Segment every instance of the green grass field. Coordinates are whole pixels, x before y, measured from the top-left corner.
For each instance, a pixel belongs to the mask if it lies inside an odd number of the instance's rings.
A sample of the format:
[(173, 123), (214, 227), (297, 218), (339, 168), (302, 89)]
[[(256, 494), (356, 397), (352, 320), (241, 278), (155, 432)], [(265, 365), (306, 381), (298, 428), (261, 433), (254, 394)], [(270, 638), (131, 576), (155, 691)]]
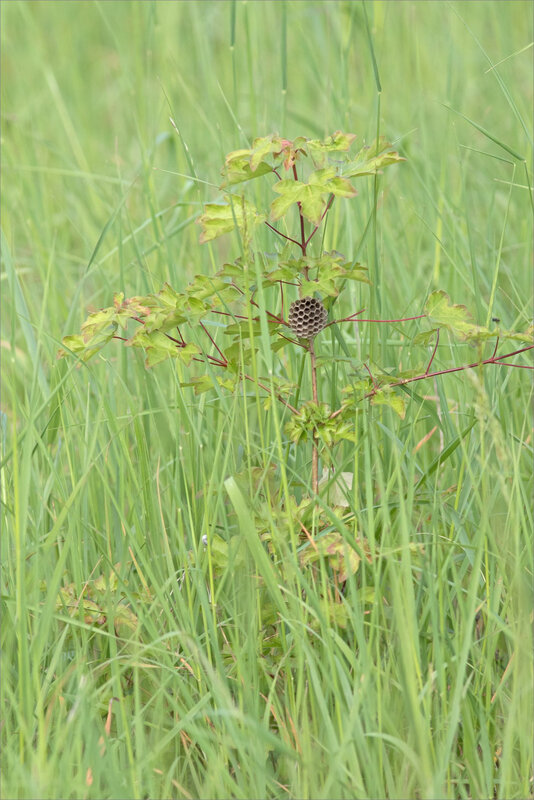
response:
[[(2, 544), (1, 797), (8, 798), (524, 798), (533, 797), (532, 520), (532, 372), (494, 365), (420, 382), (403, 420), (386, 408), (366, 406), (358, 418), (358, 442), (335, 446), (333, 484), (343, 472), (354, 476), (342, 521), (330, 514), (331, 528), (367, 543), (372, 554), (347, 581), (341, 601), (333, 605), (334, 577), (328, 563), (302, 565), (302, 539), (289, 502), (310, 493), (310, 450), (288, 446), (283, 406), (264, 408), (261, 390), (199, 395), (184, 386), (192, 371), (171, 361), (146, 371), (142, 355), (113, 341), (87, 365), (55, 357), (63, 336), (78, 331), (89, 310), (110, 305), (115, 291), (131, 296), (157, 291), (166, 280), (180, 291), (197, 273), (209, 274), (241, 253), (235, 235), (199, 246), (197, 219), (205, 202), (216, 200), (225, 154), (275, 130), (288, 137), (323, 137), (337, 130), (355, 132), (361, 144), (382, 132), (407, 161), (358, 184), (359, 197), (333, 206), (322, 245), (367, 263), (374, 286), (355, 284), (343, 301), (346, 314), (369, 304), (380, 319), (419, 315), (430, 291), (439, 288), (470, 308), (478, 324), (525, 330), (532, 316), (532, 8), (529, 2), (230, 2), (15, 2), (2, 3), (2, 328)], [(386, 370), (415, 367), (421, 353), (410, 345), (419, 323), (344, 327), (344, 341), (356, 360), (372, 359)], [(331, 327), (317, 338), (321, 398), (335, 407), (349, 377)], [(476, 360), (476, 349), (443, 337), (434, 364), (442, 369)], [(288, 346), (280, 357), (280, 370), (297, 381), (302, 357)], [(274, 237), (266, 227), (257, 234), (257, 248), (274, 252)], [(258, 339), (258, 370), (264, 376), (272, 355)], [(259, 531), (270, 535), (274, 556), (268, 556)], [(311, 397), (306, 369), (300, 399)], [(533, 364), (528, 352), (516, 363)]]

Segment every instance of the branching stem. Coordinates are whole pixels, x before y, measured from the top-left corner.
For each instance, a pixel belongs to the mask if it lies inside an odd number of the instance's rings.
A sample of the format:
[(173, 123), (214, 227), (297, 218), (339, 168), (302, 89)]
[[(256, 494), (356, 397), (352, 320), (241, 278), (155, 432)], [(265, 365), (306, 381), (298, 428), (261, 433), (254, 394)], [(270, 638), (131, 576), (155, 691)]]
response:
[[(400, 323), (420, 319), (426, 318), (427, 314), (423, 314), (412, 317), (393, 319), (359, 319), (358, 322), (381, 323)], [(329, 322), (325, 327), (327, 327), (333, 324), (340, 324), (338, 323), (353, 321), (355, 317), (362, 313), (366, 309), (362, 309), (361, 311), (356, 312), (348, 317)]]
[[(269, 394), (270, 394), (269, 388), (259, 381), (255, 379), (247, 374), (243, 374), (243, 377), (247, 380), (253, 383), (263, 389)], [(289, 403), (280, 395), (275, 393), (275, 395), (280, 402), (284, 405), (294, 414), (298, 413), (297, 409), (295, 408)]]
[(265, 224), (272, 230), (280, 236), (287, 240), (288, 241), (290, 241), (300, 247), (301, 247), (301, 243), (294, 239), (288, 236), (280, 231), (272, 225), (266, 221), (265, 220)]
[[(534, 348), (534, 345), (530, 345), (517, 351), (500, 356), (493, 356), (487, 359), (460, 366), (428, 373), (413, 377), (403, 379), (395, 383), (387, 384), (391, 388), (398, 386), (404, 385), (424, 379), (476, 368), (490, 364), (503, 365), (511, 367), (534, 369), (534, 366), (513, 364), (504, 363), (502, 360)], [(376, 392), (374, 391), (365, 396), (370, 397)]]
[(220, 349), (213, 338), (207, 330), (203, 323), (199, 320), (201, 326), (203, 330), (210, 340), (213, 345), (216, 349), (223, 360), (226, 361), (226, 357), (225, 357), (223, 352)]
[(335, 198), (334, 194), (331, 194), (328, 201), (327, 205), (322, 215), (318, 224), (314, 228), (308, 237), (305, 242), (306, 247), (319, 228), (322, 222), (330, 208)]

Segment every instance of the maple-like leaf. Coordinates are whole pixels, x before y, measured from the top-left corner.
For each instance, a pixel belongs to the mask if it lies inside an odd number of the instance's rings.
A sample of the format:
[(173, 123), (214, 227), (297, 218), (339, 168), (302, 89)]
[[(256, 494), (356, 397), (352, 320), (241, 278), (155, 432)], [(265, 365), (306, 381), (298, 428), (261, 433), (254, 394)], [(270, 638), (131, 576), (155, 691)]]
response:
[(425, 310), (430, 324), (446, 327), (450, 332), (462, 339), (476, 344), (496, 336), (496, 332), (478, 325), (474, 322), (471, 314), (465, 305), (457, 304), (452, 304), (447, 293), (442, 290), (437, 290), (430, 295), (425, 305)]
[(265, 221), (265, 216), (257, 213), (256, 209), (244, 198), (236, 198), (233, 202), (218, 204), (210, 203), (205, 205), (205, 212), (195, 221), (204, 228), (199, 238), (199, 243), (205, 243), (233, 230), (238, 224), (239, 229), (250, 228)]
[(371, 405), (385, 405), (392, 409), (401, 419), (405, 418), (406, 409), (405, 404), (404, 397), (396, 393), (387, 387), (377, 391), (371, 398)]
[(365, 146), (360, 150), (353, 160), (348, 161), (344, 166), (341, 173), (347, 178), (361, 177), (375, 174), (387, 166), (401, 162), (406, 160), (395, 151), (391, 150), (392, 146), (381, 136), (377, 144), (375, 141), (371, 145)]

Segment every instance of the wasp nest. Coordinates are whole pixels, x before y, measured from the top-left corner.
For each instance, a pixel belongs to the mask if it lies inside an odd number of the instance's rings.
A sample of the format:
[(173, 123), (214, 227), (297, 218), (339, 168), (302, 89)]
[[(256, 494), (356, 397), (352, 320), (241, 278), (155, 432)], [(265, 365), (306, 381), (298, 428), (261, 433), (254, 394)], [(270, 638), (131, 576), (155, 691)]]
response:
[(295, 334), (303, 338), (312, 338), (326, 326), (328, 313), (322, 302), (314, 298), (306, 297), (295, 301), (291, 304), (289, 314), (289, 324)]

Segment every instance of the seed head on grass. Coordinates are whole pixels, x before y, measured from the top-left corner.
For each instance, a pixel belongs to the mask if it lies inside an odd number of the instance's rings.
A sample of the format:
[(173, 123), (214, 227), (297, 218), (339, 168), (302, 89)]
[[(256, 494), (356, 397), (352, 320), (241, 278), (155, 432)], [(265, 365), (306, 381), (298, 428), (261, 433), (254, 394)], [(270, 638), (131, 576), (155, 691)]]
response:
[(322, 302), (314, 298), (306, 297), (295, 301), (291, 304), (288, 318), (289, 324), (292, 329), (299, 337), (311, 339), (326, 326), (328, 313)]

